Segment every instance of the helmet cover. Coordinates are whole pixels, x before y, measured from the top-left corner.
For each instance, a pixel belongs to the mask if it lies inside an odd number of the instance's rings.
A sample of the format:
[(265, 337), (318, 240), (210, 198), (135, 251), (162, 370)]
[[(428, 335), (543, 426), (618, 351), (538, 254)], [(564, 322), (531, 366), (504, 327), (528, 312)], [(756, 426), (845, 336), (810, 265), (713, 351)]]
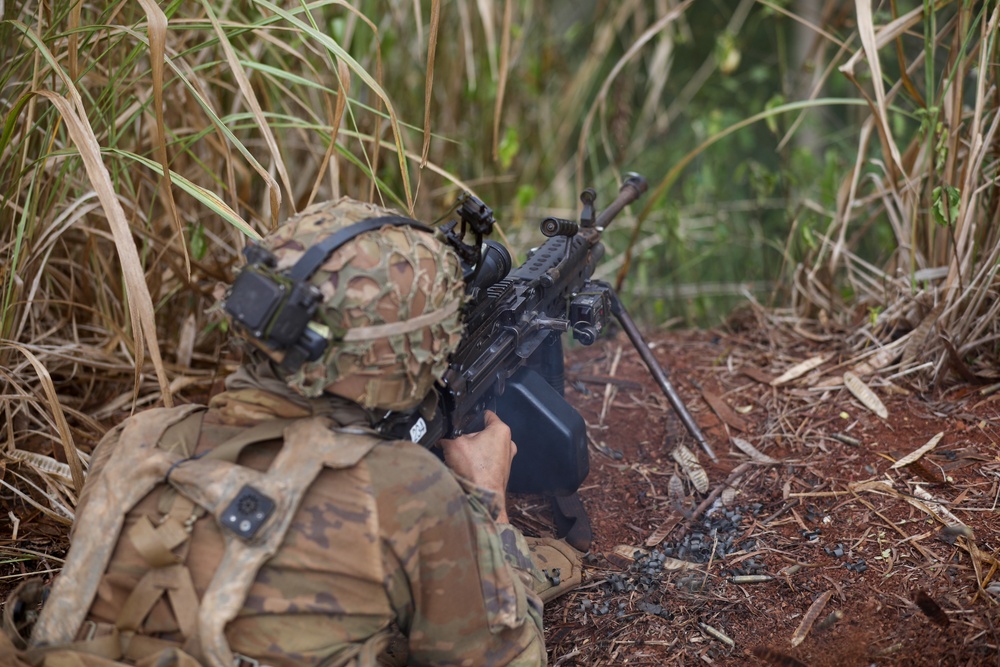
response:
[[(324, 391), (350, 399), (368, 409), (407, 410), (419, 404), (446, 369), (449, 355), (457, 348), (463, 334), (460, 310), (464, 297), (461, 265), (456, 254), (427, 232), (410, 226), (388, 226), (358, 235), (334, 251), (309, 279), (322, 293), (323, 302), (310, 324), (330, 341), (322, 357), (285, 376), (286, 384), (307, 397), (320, 396)], [(279, 272), (291, 268), (307, 250), (339, 230), (354, 223), (398, 213), (343, 196), (340, 200), (313, 204), (264, 237), (263, 245), (275, 255)], [(284, 354), (251, 342), (278, 361)]]

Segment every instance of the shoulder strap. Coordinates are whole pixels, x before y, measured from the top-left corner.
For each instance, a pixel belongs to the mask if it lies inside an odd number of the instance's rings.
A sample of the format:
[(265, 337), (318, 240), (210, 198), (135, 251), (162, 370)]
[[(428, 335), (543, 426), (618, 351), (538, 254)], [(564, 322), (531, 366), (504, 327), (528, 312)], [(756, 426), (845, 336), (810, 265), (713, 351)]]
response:
[[(226, 541), (225, 554), (200, 602), (198, 630), (202, 657), (214, 667), (232, 667), (234, 657), (224, 634), (225, 627), (238, 614), (261, 567), (280, 547), (305, 493), (323, 468), (343, 469), (353, 467), (381, 440), (369, 432), (349, 429), (335, 430), (328, 418), (315, 417), (293, 421), (283, 429), (284, 445), (268, 470), (263, 473), (212, 457), (184, 463), (171, 472), (170, 482), (179, 492), (189, 497), (214, 515)], [(248, 486), (275, 503), (273, 513), (251, 538), (245, 539), (227, 527), (226, 511)]]
[(130, 419), (123, 428), (117, 448), (103, 470), (91, 483), (89, 500), (84, 512), (76, 517), (74, 534), (76, 542), (33, 630), (30, 645), (36, 647), (68, 644), (74, 640), (85, 618), (120, 535), (126, 513), (162, 480), (167, 469), (181, 457), (177, 454), (163, 451), (156, 446), (166, 429), (205, 407), (189, 405), (170, 409), (162, 408), (149, 410)]
[[(235, 660), (224, 634), (225, 627), (238, 614), (261, 566), (278, 550), (305, 493), (323, 468), (343, 469), (355, 466), (381, 439), (367, 431), (349, 429), (335, 430), (328, 419), (319, 417), (263, 423), (240, 433), (199, 459), (187, 459), (182, 452), (164, 451), (156, 446), (168, 428), (204, 408), (189, 405), (180, 409), (147, 411), (127, 422), (117, 449), (100, 476), (94, 479), (89, 504), (77, 520), (77, 540), (33, 631), (30, 644), (34, 649), (72, 644), (78, 634), (122, 531), (125, 515), (170, 472), (169, 482), (179, 493), (212, 513), (220, 527), (226, 526), (224, 513), (247, 485), (275, 502), (274, 511), (251, 540), (222, 527), (226, 548), (223, 558), (198, 606), (196, 629), (187, 628), (201, 643), (201, 654), (212, 667), (231, 667)], [(235, 464), (241, 450), (248, 444), (283, 437), (284, 445), (268, 470), (261, 472)]]

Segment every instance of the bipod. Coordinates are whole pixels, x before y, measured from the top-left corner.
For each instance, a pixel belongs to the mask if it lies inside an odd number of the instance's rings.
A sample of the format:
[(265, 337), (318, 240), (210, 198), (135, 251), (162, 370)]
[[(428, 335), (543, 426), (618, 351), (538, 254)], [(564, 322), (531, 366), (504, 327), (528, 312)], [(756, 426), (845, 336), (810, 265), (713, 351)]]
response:
[(674, 388), (668, 379), (666, 373), (655, 358), (648, 344), (644, 339), (613, 288), (607, 286), (610, 299), (611, 312), (615, 316), (652, 375), (664, 393), (676, 413), (688, 431), (714, 463), (718, 461), (717, 457)]

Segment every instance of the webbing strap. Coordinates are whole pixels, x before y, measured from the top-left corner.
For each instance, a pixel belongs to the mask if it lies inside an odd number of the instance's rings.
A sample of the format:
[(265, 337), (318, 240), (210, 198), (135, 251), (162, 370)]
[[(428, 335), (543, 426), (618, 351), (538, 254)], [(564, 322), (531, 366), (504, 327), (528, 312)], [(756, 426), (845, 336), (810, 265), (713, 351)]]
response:
[(163, 479), (163, 474), (179, 457), (159, 450), (156, 446), (167, 427), (204, 408), (192, 405), (179, 408), (150, 410), (130, 420), (121, 433), (117, 447), (100, 474), (89, 482), (89, 499), (85, 509), (76, 519), (74, 547), (44, 606), (32, 634), (30, 646), (39, 647), (70, 644), (74, 641), (91, 606), (98, 587), (120, 536), (126, 512), (133, 507)]
[(189, 570), (181, 564), (148, 570), (133, 590), (119, 612), (115, 625), (122, 632), (139, 632), (144, 621), (156, 603), (166, 594), (179, 628), (184, 637), (192, 637), (197, 631), (197, 612), (199, 604)]
[(285, 428), (299, 419), (275, 419), (260, 423), (238, 434), (210, 450), (201, 458), (205, 460), (214, 460), (235, 463), (244, 449), (251, 444), (282, 438)]
[[(263, 473), (215, 460), (203, 460), (196, 466), (179, 466), (170, 479), (180, 491), (211, 511), (222, 525), (221, 515), (244, 486), (249, 484), (275, 502), (276, 506), (272, 517), (250, 541), (245, 541), (228, 530), (223, 530), (226, 543), (226, 550), (208, 588), (202, 597), (199, 613), (199, 625), (202, 657), (213, 667), (232, 667), (233, 655), (224, 634), (225, 627), (238, 614), (261, 567), (280, 547), (304, 495), (323, 468), (341, 469), (355, 466), (380, 440), (366, 431), (332, 430), (332, 423), (325, 418), (296, 419), (284, 432), (284, 445), (267, 471)], [(228, 474), (217, 474), (212, 468), (229, 468)]]
[(153, 568), (158, 568), (181, 562), (181, 558), (172, 551), (188, 539), (189, 534), (182, 524), (173, 518), (169, 518), (158, 526), (154, 526), (148, 515), (139, 518), (127, 532), (128, 538), (145, 561)]
[(289, 271), (289, 278), (298, 281), (308, 280), (336, 249), (360, 234), (379, 229), (385, 226), (409, 226), (428, 232), (434, 232), (431, 228), (412, 219), (401, 216), (384, 216), (360, 221), (339, 230), (319, 243), (309, 248), (306, 252)]
[[(167, 595), (174, 621), (185, 637), (190, 639), (195, 636), (198, 607), (198, 601), (187, 566), (182, 564), (184, 557), (173, 550), (188, 541), (191, 533), (184, 523), (198, 506), (184, 495), (171, 488), (165, 495), (170, 495), (169, 515), (156, 527), (148, 516), (139, 517), (126, 534), (136, 549), (150, 567), (128, 597), (117, 618), (116, 625), (123, 633), (142, 632), (145, 621), (159, 600)], [(284, 419), (264, 422), (243, 430), (198, 458), (234, 463), (245, 448), (254, 443), (281, 438), (285, 427), (294, 420)], [(192, 448), (167, 448), (190, 456), (194, 452)], [(173, 467), (189, 465), (197, 459), (181, 459)]]

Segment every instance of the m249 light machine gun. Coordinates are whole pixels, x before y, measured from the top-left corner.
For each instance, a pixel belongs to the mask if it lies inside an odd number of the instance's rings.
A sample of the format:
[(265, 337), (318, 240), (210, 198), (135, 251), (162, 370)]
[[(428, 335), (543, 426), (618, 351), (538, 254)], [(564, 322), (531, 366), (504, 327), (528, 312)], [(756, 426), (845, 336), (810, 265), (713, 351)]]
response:
[[(590, 187), (581, 194), (582, 210), (579, 222), (549, 217), (539, 224), (546, 241), (531, 253), (523, 265), (512, 269), (511, 255), (501, 243), (483, 240), (495, 226), (491, 209), (474, 197), (465, 194), (458, 209), (458, 219), (443, 226), (440, 231), (464, 260), (469, 301), (464, 310), (465, 335), (438, 387), (441, 423), (435, 424), (425, 441), (440, 433), (449, 438), (481, 429), (484, 409), (493, 409), (510, 427), (519, 451), (513, 462), (508, 490), (515, 492), (547, 494), (554, 497), (557, 520), (563, 530), (577, 531), (577, 544), (589, 544), (589, 524), (575, 493), (589, 472), (585, 424), (580, 414), (564, 399), (564, 360), (561, 333), (571, 330), (573, 338), (586, 346), (595, 342), (614, 315), (689, 432), (714, 462), (717, 458), (610, 284), (590, 279), (605, 250), (600, 235), (624, 207), (639, 198), (648, 188), (645, 179), (633, 173), (624, 182), (616, 199), (598, 215), (595, 210), (596, 193)], [(463, 240), (471, 232), (474, 243)]]

